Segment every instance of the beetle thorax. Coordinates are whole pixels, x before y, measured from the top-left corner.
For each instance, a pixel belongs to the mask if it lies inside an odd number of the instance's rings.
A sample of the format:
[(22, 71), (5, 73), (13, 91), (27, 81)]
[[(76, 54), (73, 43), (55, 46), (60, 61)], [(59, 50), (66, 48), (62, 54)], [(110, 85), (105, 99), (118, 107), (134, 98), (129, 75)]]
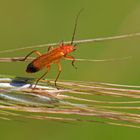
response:
[(63, 52), (65, 55), (70, 53), (74, 51), (75, 49), (75, 47), (71, 45), (65, 45), (61, 46), (61, 48)]

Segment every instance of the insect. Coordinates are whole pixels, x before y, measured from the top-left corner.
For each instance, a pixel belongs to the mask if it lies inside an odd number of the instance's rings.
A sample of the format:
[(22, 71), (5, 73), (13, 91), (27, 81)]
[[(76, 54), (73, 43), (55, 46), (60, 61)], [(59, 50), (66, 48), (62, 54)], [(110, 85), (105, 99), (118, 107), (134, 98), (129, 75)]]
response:
[(35, 59), (30, 63), (28, 65), (26, 69), (26, 72), (30, 73), (34, 73), (39, 71), (45, 68), (47, 68), (47, 71), (39, 78), (37, 80), (34, 87), (32, 88), (36, 88), (36, 86), (40, 80), (46, 76), (49, 72), (51, 67), (51, 64), (57, 64), (58, 66), (58, 72), (57, 76), (55, 80), (55, 87), (57, 87), (57, 85), (56, 83), (60, 75), (61, 71), (61, 66), (60, 62), (62, 58), (72, 60), (72, 65), (75, 69), (77, 67), (74, 65), (75, 59), (73, 56), (69, 55), (69, 54), (75, 50), (76, 50), (76, 45), (74, 44), (73, 43), (76, 31), (78, 18), (80, 14), (83, 9), (81, 9), (76, 17), (75, 22), (75, 23), (72, 39), (70, 44), (67, 44), (61, 43), (58, 47), (54, 48), (50, 46), (48, 49), (48, 52), (45, 54), (41, 54), (39, 51), (35, 50), (31, 52), (26, 56), (24, 56), (26, 57), (20, 60), (21, 61), (25, 61), (31, 54), (35, 53), (38, 57)]

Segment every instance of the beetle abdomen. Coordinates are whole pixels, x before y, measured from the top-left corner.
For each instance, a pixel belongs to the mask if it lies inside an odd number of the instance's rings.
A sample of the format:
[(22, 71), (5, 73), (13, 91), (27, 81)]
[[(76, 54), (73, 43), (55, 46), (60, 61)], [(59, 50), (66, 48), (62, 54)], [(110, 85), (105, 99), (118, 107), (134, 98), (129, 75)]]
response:
[(26, 71), (26, 72), (30, 73), (34, 73), (40, 70), (40, 69), (34, 66), (33, 63), (29, 63), (31, 64), (28, 64)]

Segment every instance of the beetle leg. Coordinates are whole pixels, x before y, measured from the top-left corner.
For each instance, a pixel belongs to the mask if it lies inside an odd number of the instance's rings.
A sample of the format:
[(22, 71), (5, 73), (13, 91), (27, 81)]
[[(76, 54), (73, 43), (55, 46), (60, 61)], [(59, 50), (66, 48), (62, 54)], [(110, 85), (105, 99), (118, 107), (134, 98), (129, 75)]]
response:
[(73, 56), (67, 55), (63, 57), (66, 59), (71, 60), (72, 60), (72, 66), (76, 69), (78, 68), (74, 65), (75, 59)]
[(63, 39), (60, 43), (60, 46), (64, 46), (64, 42)]
[(53, 47), (51, 46), (49, 46), (47, 51), (49, 52), (49, 51), (53, 50)]
[(39, 56), (43, 55), (39, 52), (40, 51), (35, 50), (31, 52), (26, 56), (25, 57), (25, 58), (18, 60), (21, 61), (25, 61), (30, 55), (34, 53), (38, 55)]
[(55, 87), (57, 87), (57, 84), (56, 83), (60, 75), (61, 71), (61, 66), (59, 62), (58, 64), (58, 72), (57, 76), (55, 80)]
[(37, 80), (33, 89), (37, 87), (36, 86), (41, 79), (47, 75), (50, 70), (50, 65), (47, 65), (47, 71), (39, 78)]

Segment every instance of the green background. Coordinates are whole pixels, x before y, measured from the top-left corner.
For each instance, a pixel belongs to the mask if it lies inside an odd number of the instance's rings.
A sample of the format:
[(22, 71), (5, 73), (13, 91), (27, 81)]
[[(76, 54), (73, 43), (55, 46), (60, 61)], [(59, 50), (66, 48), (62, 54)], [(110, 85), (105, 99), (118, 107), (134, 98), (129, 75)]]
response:
[[(82, 7), (84, 10), (81, 14), (79, 20), (75, 39), (82, 39), (104, 37), (140, 31), (140, 1), (138, 0), (96, 0), (61, 0), (57, 1), (51, 0), (5, 0), (0, 2), (0, 50), (10, 49), (46, 43), (60, 42), (63, 40), (71, 40), (75, 17), (78, 12)], [(76, 58), (101, 59), (119, 58), (129, 56), (133, 56), (131, 59), (119, 61), (107, 62), (76, 62), (78, 69), (74, 70), (69, 61), (62, 61), (62, 73), (60, 79), (73, 80), (107, 82), (114, 83), (136, 85), (140, 85), (139, 76), (140, 67), (139, 65), (140, 37), (95, 43), (80, 44), (77, 51), (76, 50), (73, 54)], [(98, 140), (102, 139), (111, 140), (125, 139), (130, 140), (135, 139), (139, 139), (140, 137), (139, 129), (115, 126), (111, 126), (104, 124), (78, 123), (74, 124), (54, 122), (52, 121), (44, 121), (30, 120), (22, 121), (17, 120), (7, 121), (0, 120), (0, 139), (5, 140), (9, 139), (12, 140), (23, 140), (27, 139), (34, 140), (78, 140), (76, 139), (84, 140), (86, 139), (91, 140), (95, 139)], [(38, 73), (33, 75), (27, 74), (25, 70), (27, 63), (23, 62), (15, 63), (0, 63), (0, 74), (4, 74), (29, 77), (39, 77), (44, 71)], [(0, 54), (0, 57), (6, 57), (25, 56), (30, 50), (23, 51), (20, 51), (13, 53)], [(55, 78), (57, 70), (56, 66), (52, 66), (51, 73), (47, 76), (50, 78)], [(40, 52), (46, 52), (47, 48), (39, 49)]]

